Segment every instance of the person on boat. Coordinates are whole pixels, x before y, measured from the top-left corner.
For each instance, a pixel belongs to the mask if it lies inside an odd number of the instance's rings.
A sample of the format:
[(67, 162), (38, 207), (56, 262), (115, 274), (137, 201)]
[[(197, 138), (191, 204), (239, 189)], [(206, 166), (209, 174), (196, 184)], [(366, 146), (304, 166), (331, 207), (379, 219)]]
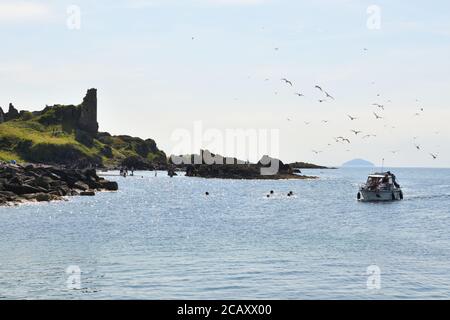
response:
[(387, 172), (392, 178), (393, 183), (396, 188), (400, 188), (400, 185), (397, 183), (395, 174), (394, 174), (389, 171)]
[(377, 189), (377, 188), (379, 184), (379, 180), (374, 178), (370, 177), (368, 181), (368, 188), (369, 190), (373, 190)]

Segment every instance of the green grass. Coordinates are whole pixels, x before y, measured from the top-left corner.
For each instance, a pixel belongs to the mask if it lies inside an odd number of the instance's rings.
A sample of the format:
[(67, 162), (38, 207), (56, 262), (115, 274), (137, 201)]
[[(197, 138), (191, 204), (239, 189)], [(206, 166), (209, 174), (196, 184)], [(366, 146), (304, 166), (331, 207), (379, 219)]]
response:
[[(0, 124), (0, 160), (5, 161), (16, 160), (19, 162), (58, 162), (73, 161), (84, 158), (99, 162), (105, 165), (114, 165), (118, 164), (127, 157), (138, 156), (142, 151), (142, 145), (146, 152), (150, 148), (143, 140), (136, 138), (123, 138), (114, 136), (110, 137), (102, 138), (101, 141), (82, 132), (76, 135), (76, 129), (71, 128), (65, 124), (58, 124), (44, 125), (41, 120), (46, 114), (34, 117), (27, 114), (27, 118), (10, 121)], [(150, 152), (142, 156), (151, 161), (158, 159), (165, 159), (165, 154), (157, 149)], [(107, 157), (102, 151), (106, 148), (110, 148), (112, 153), (112, 157)]]

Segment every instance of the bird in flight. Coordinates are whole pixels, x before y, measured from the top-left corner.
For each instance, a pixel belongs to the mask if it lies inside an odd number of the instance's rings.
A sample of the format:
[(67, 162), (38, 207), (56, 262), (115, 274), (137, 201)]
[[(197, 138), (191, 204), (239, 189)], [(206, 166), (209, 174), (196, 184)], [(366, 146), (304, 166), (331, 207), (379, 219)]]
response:
[(304, 97), (304, 94), (300, 93), (296, 93), (294, 94), (300, 97)]
[(325, 90), (324, 92), (327, 98), (332, 98), (330, 99), (334, 100), (336, 99), (327, 92)]
[(312, 152), (316, 154), (316, 155), (320, 153), (322, 153), (322, 151), (320, 151), (312, 150)]
[(354, 120), (355, 120), (359, 119), (350, 115), (346, 115), (350, 118), (349, 119), (353, 121)]
[(416, 149), (420, 151), (421, 149), (420, 145), (416, 144), (415, 145)]
[(358, 135), (358, 134), (362, 133), (362, 131), (352, 130), (350, 131), (352, 132), (356, 135)]
[(340, 137), (335, 138), (338, 139), (342, 141), (342, 142), (346, 142), (350, 144), (351, 143), (350, 140), (344, 137), (340, 136)]
[(364, 136), (363, 135), (363, 139), (366, 139), (372, 137), (376, 137), (376, 135), (374, 134), (368, 134)]
[(321, 122), (326, 124), (330, 121), (328, 120), (322, 120), (323, 121)]
[(375, 113), (373, 113), (377, 120), (379, 119), (383, 119), (384, 118), (378, 115), (378, 114), (374, 112)]
[(318, 102), (321, 103), (325, 102), (327, 101), (323, 99), (319, 99)]
[(323, 92), (323, 89), (318, 85), (316, 85), (315, 88), (316, 88), (322, 92)]
[(289, 80), (285, 78), (282, 78), (281, 81), (283, 81), (291, 86), (293, 86), (292, 82)]
[(438, 156), (434, 154), (430, 153), (430, 156), (435, 160), (436, 160)]

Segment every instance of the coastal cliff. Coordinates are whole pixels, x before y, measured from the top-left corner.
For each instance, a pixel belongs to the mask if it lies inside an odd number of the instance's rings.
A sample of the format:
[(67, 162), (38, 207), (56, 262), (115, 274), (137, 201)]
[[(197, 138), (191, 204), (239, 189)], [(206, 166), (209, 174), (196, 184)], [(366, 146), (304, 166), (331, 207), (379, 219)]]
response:
[(11, 104), (6, 114), (0, 107), (0, 160), (9, 161), (40, 163), (62, 165), (81, 168), (90, 166), (109, 167), (127, 166), (142, 169), (166, 168), (167, 160), (165, 153), (158, 148), (154, 140), (137, 138), (124, 135), (114, 136), (106, 132), (98, 132), (99, 126), (97, 119), (97, 89), (89, 89), (80, 105), (59, 105), (47, 106), (41, 111), (20, 111)]

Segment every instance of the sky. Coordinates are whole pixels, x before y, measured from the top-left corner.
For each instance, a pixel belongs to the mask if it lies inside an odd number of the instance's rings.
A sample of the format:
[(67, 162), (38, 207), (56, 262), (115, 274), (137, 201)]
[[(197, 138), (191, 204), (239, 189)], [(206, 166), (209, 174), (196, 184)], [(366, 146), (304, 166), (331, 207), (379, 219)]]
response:
[[(41, 110), (48, 104), (79, 104), (88, 88), (98, 88), (99, 130), (154, 139), (166, 153), (196, 152), (200, 147), (222, 154), (254, 159), (266, 153), (280, 158), (285, 162), (304, 161), (327, 165), (337, 165), (354, 158), (363, 158), (380, 165), (383, 158), (388, 166), (448, 167), (450, 162), (449, 138), (450, 58), (450, 2), (442, 0), (428, 2), (413, 0), (380, 1), (324, 0), (98, 0), (18, 1), (0, 0), (0, 104), (5, 110), (11, 101), (18, 109)], [(256, 133), (260, 147), (253, 154), (248, 147), (232, 155), (232, 142), (226, 133), (240, 131)], [(325, 97), (316, 84), (335, 98), (320, 102)], [(352, 143), (334, 141), (337, 136), (348, 138)], [(349, 130), (363, 131), (357, 136)], [(384, 110), (378, 107), (373, 103), (384, 104)], [(383, 118), (377, 120), (373, 112)], [(348, 115), (359, 118), (352, 121)]]

